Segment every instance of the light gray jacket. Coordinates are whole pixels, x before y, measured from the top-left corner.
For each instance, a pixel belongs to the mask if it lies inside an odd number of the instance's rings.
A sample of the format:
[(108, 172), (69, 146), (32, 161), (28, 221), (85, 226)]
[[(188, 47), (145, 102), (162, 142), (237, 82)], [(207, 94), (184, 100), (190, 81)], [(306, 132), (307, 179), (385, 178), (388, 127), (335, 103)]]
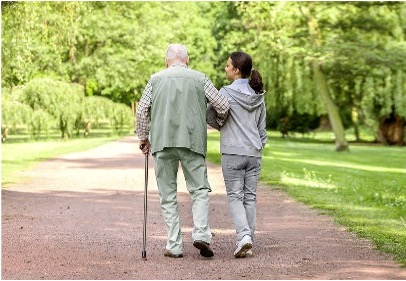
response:
[(264, 102), (264, 94), (257, 94), (248, 84), (248, 79), (237, 79), (231, 85), (220, 88), (220, 93), (227, 97), (229, 101), (230, 107), (229, 115), (224, 125), (221, 128), (216, 121), (216, 113), (213, 108), (209, 105), (207, 109), (207, 123), (212, 127), (220, 131), (221, 139), (220, 150), (222, 154), (229, 154), (261, 157), (263, 148), (267, 142), (266, 127), (266, 110)]

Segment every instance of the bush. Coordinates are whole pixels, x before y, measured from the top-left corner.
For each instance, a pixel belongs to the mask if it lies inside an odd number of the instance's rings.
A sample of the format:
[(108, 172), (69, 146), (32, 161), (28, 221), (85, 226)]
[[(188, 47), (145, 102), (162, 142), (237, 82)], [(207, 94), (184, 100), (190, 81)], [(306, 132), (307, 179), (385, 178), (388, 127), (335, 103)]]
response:
[(118, 103), (115, 103), (112, 110), (112, 120), (111, 118), (112, 123), (111, 124), (114, 132), (118, 134), (122, 134), (126, 132), (125, 128), (128, 128), (129, 126), (133, 126), (133, 114), (131, 108), (126, 105)]
[(28, 124), (28, 127), (30, 135), (31, 136), (35, 139), (39, 139), (39, 138), (43, 132), (47, 135), (50, 128), (55, 121), (55, 119), (45, 111), (41, 109), (37, 109), (32, 111), (31, 117)]
[(23, 87), (16, 87), (11, 90), (9, 89), (2, 89), (2, 141), (4, 142), (12, 131), (16, 130), (17, 126), (26, 125), (29, 118), (32, 113), (32, 109), (28, 105), (21, 103), (18, 99)]
[(54, 80), (47, 78), (43, 79), (35, 79), (26, 84), (22, 97), (23, 102), (29, 105), (34, 110), (42, 110), (53, 116), (55, 120), (57, 120), (59, 129), (61, 133), (61, 138), (71, 137), (75, 123), (79, 119), (82, 112), (82, 101), (84, 98), (84, 91), (83, 86)]

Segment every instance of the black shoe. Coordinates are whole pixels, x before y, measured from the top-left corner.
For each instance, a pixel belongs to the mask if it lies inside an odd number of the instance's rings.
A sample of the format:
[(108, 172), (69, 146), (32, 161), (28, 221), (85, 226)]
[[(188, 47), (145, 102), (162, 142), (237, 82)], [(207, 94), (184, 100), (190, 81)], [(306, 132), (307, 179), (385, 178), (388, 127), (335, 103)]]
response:
[(214, 256), (214, 254), (211, 248), (210, 249), (210, 244), (206, 242), (199, 240), (197, 240), (193, 242), (194, 247), (195, 247), (200, 250), (200, 255), (206, 257), (210, 257)]
[(165, 250), (164, 255), (164, 256), (174, 258), (182, 258), (183, 256), (183, 254), (174, 254), (169, 251), (170, 250)]

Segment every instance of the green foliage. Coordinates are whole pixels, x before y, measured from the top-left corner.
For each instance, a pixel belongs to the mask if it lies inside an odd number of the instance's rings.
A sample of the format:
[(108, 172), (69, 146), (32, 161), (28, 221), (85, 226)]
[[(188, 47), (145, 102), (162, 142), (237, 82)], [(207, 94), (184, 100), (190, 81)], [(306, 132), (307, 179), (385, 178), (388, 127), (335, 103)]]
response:
[(2, 85), (10, 87), (17, 85), (25, 84), (33, 78), (46, 76), (64, 80), (70, 79), (63, 64), (66, 60), (71, 60), (70, 54), (74, 45), (76, 29), (77, 24), (81, 19), (79, 15), (87, 10), (87, 4), (78, 2), (19, 2), (12, 5), (8, 5), (2, 9)]
[(16, 130), (17, 126), (24, 125), (29, 119), (30, 113), (31, 115), (32, 109), (28, 105), (24, 104), (19, 101), (19, 96), (23, 89), (22, 87), (16, 87), (11, 90), (7, 89), (3, 89), (1, 98), (2, 106), (2, 129), (7, 127), (10, 129)]
[(55, 119), (50, 114), (45, 111), (41, 109), (36, 109), (31, 112), (31, 115), (28, 123), (28, 127), (30, 134), (33, 138), (37, 140), (44, 132), (47, 137), (47, 135), (52, 123), (53, 123)]
[(222, 41), (229, 43), (223, 49), (228, 53), (224, 55), (223, 65), (228, 55), (232, 52), (240, 49), (250, 54), (254, 62), (254, 68), (259, 70), (264, 80), (266, 89), (267, 123), (268, 127), (276, 128), (282, 118), (289, 117), (290, 119), (294, 118), (294, 113), (316, 115), (326, 114), (316, 94), (311, 71), (306, 60), (307, 51), (303, 45), (302, 37), (294, 33), (305, 33), (305, 25), (301, 18), (300, 12), (296, 4), (291, 3), (259, 2), (245, 2), (243, 3), (233, 3), (235, 11), (230, 13), (230, 21), (231, 25), (229, 32), (225, 33)]
[(97, 91), (98, 87), (97, 81), (91, 78), (88, 78), (86, 82), (85, 92), (86, 96), (93, 96), (93, 94)]
[[(314, 59), (318, 59), (326, 76), (335, 104), (343, 110), (351, 108), (360, 113), (359, 123), (371, 125), (373, 122), (377, 131), (378, 119), (393, 113), (404, 117), (406, 113), (404, 104), (406, 89), (403, 75), (406, 64), (406, 54), (404, 44), (406, 25), (404, 19), (406, 4), (401, 2), (387, 3), (329, 2), (257, 2), (231, 2), (226, 10), (226, 22), (219, 20), (218, 40), (224, 45), (220, 57), (224, 64), (228, 53), (241, 49), (249, 53), (253, 58), (255, 67), (261, 72), (268, 92), (266, 96), (268, 127), (276, 128), (282, 117), (294, 118), (293, 112), (320, 116), (327, 113), (315, 92), (313, 78), (308, 63)], [(309, 11), (315, 16), (310, 22), (305, 11)], [(312, 25), (314, 33), (308, 33), (308, 24)]]
[(126, 133), (128, 133), (128, 127), (134, 127), (133, 118), (133, 113), (130, 108), (126, 105), (122, 104), (118, 104), (116, 103), (112, 108), (111, 122), (114, 132), (120, 135)]
[(110, 125), (113, 133), (120, 134), (128, 132), (128, 127), (134, 127), (132, 110), (126, 105), (114, 102), (107, 98), (98, 96), (91, 96), (85, 97), (83, 93), (83, 88), (81, 85), (52, 80), (48, 78), (43, 79), (35, 79), (31, 81), (24, 86), (15, 87), (11, 90), (4, 88), (2, 98), (2, 120), (3, 142), (11, 132), (11, 130), (15, 131), (18, 126), (26, 128), (33, 139), (38, 139), (44, 135), (47, 135), (49, 130), (55, 127), (59, 128), (62, 138), (73, 136), (74, 130), (79, 135), (81, 130), (84, 130), (85, 136), (89, 135), (92, 126), (96, 127), (100, 126), (100, 123)]
[(86, 124), (89, 122), (99, 127), (99, 122), (103, 120), (109, 120), (111, 116), (112, 109), (115, 104), (109, 99), (104, 97), (96, 96), (92, 96), (90, 97), (86, 97), (83, 101), (83, 120)]
[[(72, 79), (86, 85), (87, 92), (107, 97), (117, 102), (128, 104), (139, 99), (146, 82), (150, 75), (164, 67), (165, 49), (170, 42), (181, 42), (188, 45), (192, 67), (205, 71), (210, 75), (215, 73), (210, 62), (213, 58), (213, 47), (215, 43), (210, 34), (210, 21), (200, 15), (202, 9), (207, 9), (207, 4), (163, 2), (112, 2), (90, 4), (92, 12), (84, 18), (79, 28), (75, 50), (76, 64), (72, 65), (70, 70)], [(170, 17), (172, 21), (166, 21)]]
[(2, 75), (4, 85), (20, 85), (39, 77), (50, 77), (55, 80), (67, 81), (82, 84), (86, 90), (86, 95), (102, 95), (114, 101), (129, 104), (138, 99), (150, 75), (164, 67), (165, 50), (169, 43), (180, 42), (188, 46), (192, 67), (205, 72), (209, 77), (218, 75), (218, 71), (213, 66), (212, 62), (215, 58), (214, 51), (217, 44), (211, 33), (212, 18), (211, 3), (173, 2), (50, 2), (43, 3), (32, 2), (21, 2), (3, 10), (2, 49), (3, 64)]
[[(263, 1), (231, 2), (33, 2), (2, 3), (2, 88), (10, 88), (16, 85), (24, 85), (36, 78), (49, 78), (53, 80), (82, 84), (86, 96), (101, 96), (129, 105), (139, 99), (147, 81), (151, 74), (164, 68), (165, 49), (169, 43), (178, 42), (187, 44), (191, 61), (191, 67), (205, 72), (218, 88), (227, 83), (223, 70), (228, 54), (239, 49), (248, 52), (254, 60), (254, 66), (263, 76), (266, 88), (267, 122), (268, 127), (276, 128), (284, 117), (293, 119), (306, 113), (314, 119), (331, 113), (324, 108), (316, 91), (310, 62), (317, 59), (326, 78), (330, 95), (339, 109), (345, 126), (362, 125), (374, 126), (377, 132), (380, 119), (395, 115), (405, 118), (406, 114), (406, 56), (404, 39), (406, 34), (406, 4), (402, 2), (269, 2)], [(348, 119), (349, 112), (358, 112), (358, 121)], [(82, 122), (80, 116), (76, 119), (77, 127)]]
[[(59, 123), (59, 128), (61, 132), (61, 137), (63, 138), (72, 136), (74, 124), (80, 115), (82, 110), (81, 103), (84, 97), (82, 85), (76, 85), (64, 82), (56, 81), (49, 79), (35, 79), (27, 83), (22, 96), (22, 101), (30, 106), (34, 110), (40, 109), (47, 112), (50, 115)], [(43, 121), (48, 120), (45, 118), (37, 118), (36, 121)], [(41, 126), (35, 126), (36, 128), (40, 128)]]
[(26, 87), (14, 87), (12, 90), (4, 89), (2, 95), (2, 140), (6, 141), (9, 134), (16, 132), (18, 127), (25, 127), (29, 130), (30, 134), (34, 139), (38, 139), (44, 132), (46, 135), (55, 119), (47, 112), (39, 108), (33, 109), (28, 105), (21, 102), (25, 88)]

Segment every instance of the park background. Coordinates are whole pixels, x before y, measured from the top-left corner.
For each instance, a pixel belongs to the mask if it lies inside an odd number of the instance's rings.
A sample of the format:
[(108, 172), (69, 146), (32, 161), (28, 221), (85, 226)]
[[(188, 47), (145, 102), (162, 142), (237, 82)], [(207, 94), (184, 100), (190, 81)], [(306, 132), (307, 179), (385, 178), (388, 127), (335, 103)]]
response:
[[(336, 221), (362, 237), (372, 240), (380, 250), (392, 254), (400, 263), (406, 264), (406, 155), (405, 151), (406, 85), (406, 3), (402, 2), (122, 2), (26, 2), (10, 1), (1, 3), (2, 55), (2, 186), (19, 181), (18, 171), (32, 167), (39, 161), (64, 153), (85, 149), (133, 133), (134, 123), (133, 111), (150, 75), (164, 67), (165, 50), (169, 43), (178, 42), (187, 45), (192, 68), (204, 72), (218, 88), (226, 84), (224, 66), (229, 54), (238, 49), (250, 54), (265, 83), (269, 145), (264, 149), (261, 179), (272, 188), (282, 189), (295, 198), (335, 217)], [(208, 160), (219, 164), (219, 133), (209, 132)]]

